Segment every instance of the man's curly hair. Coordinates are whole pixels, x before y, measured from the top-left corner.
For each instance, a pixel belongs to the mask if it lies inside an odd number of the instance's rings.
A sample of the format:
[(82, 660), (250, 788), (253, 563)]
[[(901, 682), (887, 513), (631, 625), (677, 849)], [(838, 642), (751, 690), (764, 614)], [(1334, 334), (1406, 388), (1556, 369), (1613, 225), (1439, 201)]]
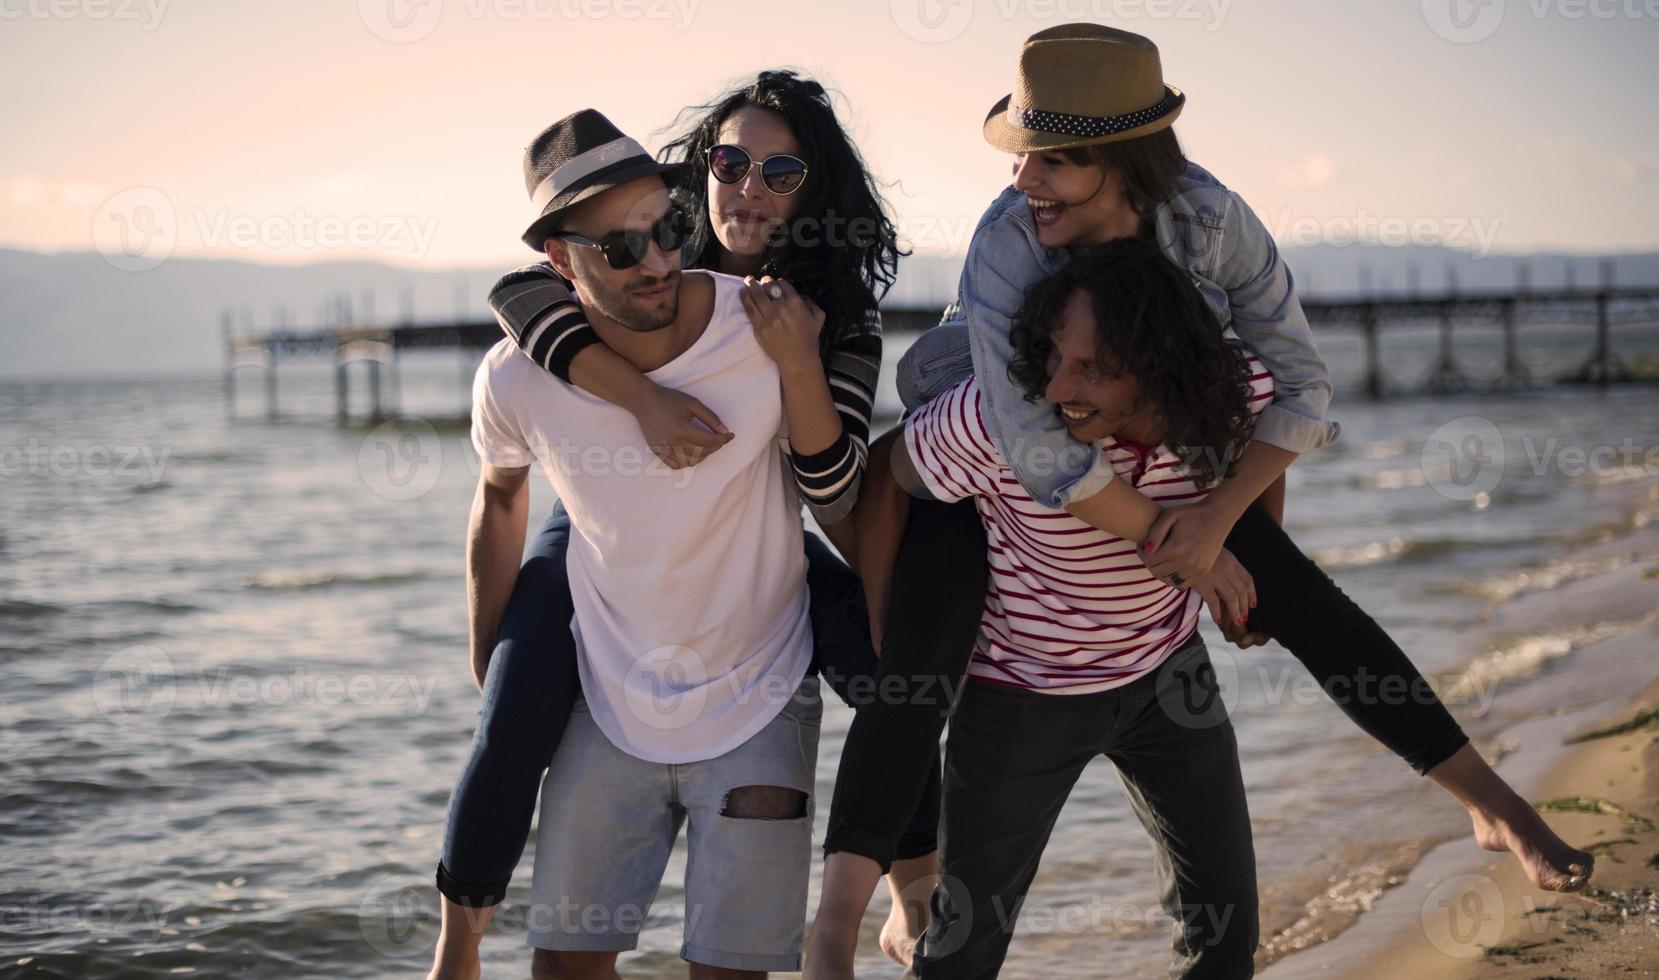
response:
[(1143, 399), (1150, 401), (1167, 426), (1165, 444), (1173, 448), (1203, 489), (1223, 478), (1230, 461), (1248, 439), (1253, 419), (1250, 409), (1250, 372), (1239, 343), (1226, 339), (1217, 320), (1188, 274), (1164, 256), (1150, 240), (1123, 238), (1078, 254), (1059, 272), (1030, 288), (1010, 334), (1015, 353), (1008, 374), (1032, 403), (1042, 398), (1049, 382), (1047, 363), (1052, 347), (1051, 334), (1060, 327), (1063, 310), (1075, 290), (1082, 290), (1091, 300), (1097, 328), (1097, 356), (1103, 370), (1110, 376), (1135, 375)]

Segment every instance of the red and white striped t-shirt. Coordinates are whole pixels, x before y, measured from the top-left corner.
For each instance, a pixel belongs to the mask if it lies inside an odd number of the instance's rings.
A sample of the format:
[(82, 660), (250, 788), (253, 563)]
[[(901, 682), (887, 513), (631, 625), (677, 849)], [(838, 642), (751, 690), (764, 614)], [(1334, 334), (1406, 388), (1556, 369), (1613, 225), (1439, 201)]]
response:
[[(904, 439), (921, 477), (934, 497), (950, 502), (973, 496), (987, 531), (991, 577), (969, 677), (1053, 694), (1086, 694), (1123, 686), (1153, 669), (1195, 632), (1202, 602), (1196, 592), (1172, 588), (1151, 576), (1130, 541), (1102, 531), (1065, 512), (1040, 505), (1026, 492), (990, 439), (981, 418), (981, 390), (975, 378), (968, 378), (939, 396), (907, 419)], [(1128, 479), (1144, 495), (1166, 507), (1187, 505), (1205, 497), (1171, 450), (1108, 439), (1099, 444), (1119, 478)], [(1261, 363), (1251, 356), (1251, 414), (1256, 417), (1274, 398), (1273, 380)]]

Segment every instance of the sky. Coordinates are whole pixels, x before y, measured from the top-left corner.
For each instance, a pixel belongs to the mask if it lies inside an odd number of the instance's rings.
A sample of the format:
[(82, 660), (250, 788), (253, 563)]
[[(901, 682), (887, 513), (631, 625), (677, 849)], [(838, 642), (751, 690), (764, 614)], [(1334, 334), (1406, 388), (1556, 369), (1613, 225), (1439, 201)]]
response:
[(794, 67), (825, 82), (915, 249), (960, 253), (977, 217), (1008, 179), (1011, 158), (986, 145), (979, 130), (986, 110), (1012, 87), (1020, 44), (1032, 32), (1067, 21), (1091, 20), (1148, 35), (1160, 46), (1166, 80), (1189, 97), (1175, 130), (1191, 156), (1244, 196), (1283, 244), (1451, 244), (1482, 252), (1643, 250), (1659, 247), (1658, 0), (627, 0), (0, 0), (0, 64), (9, 98), (0, 102), (0, 246), (46, 251), (98, 249), (141, 266), (160, 253), (282, 263), (368, 258), (413, 265), (515, 265), (533, 256), (518, 240), (529, 211), (521, 174), (522, 147), (552, 120), (594, 106), (654, 150), (670, 137), (676, 114), (769, 67)]

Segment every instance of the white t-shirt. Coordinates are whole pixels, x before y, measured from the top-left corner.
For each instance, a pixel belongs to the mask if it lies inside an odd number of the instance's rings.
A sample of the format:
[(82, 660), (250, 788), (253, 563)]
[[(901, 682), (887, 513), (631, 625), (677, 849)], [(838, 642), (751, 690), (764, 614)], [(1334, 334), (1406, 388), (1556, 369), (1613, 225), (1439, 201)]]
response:
[(567, 564), (575, 612), (572, 625), (585, 697), (597, 724), (618, 748), (649, 762), (681, 763), (715, 758), (740, 745), (774, 718), (803, 678), (812, 654), (799, 497), (790, 473), (779, 375), (773, 360), (759, 347), (739, 297), (742, 279), (713, 273), (687, 272), (712, 276), (717, 294), (706, 331), (682, 354), (646, 377), (700, 399), (733, 430), (734, 439), (694, 467), (672, 471), (651, 453), (630, 413), (553, 377), (504, 339), (490, 350), (475, 374), (471, 439), (483, 460), (499, 467), (523, 467), (539, 460), (572, 518)]

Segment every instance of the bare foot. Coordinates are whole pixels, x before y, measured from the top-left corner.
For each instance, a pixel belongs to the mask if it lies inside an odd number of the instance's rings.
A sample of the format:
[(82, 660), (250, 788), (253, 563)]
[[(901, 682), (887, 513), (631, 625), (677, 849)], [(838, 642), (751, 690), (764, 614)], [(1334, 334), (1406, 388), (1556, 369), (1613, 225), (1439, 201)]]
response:
[(881, 930), (878, 941), (883, 954), (903, 967), (908, 968), (912, 965), (913, 956), (917, 942), (926, 923), (909, 902), (894, 902), (891, 908), (890, 913)]
[(1594, 870), (1594, 855), (1572, 847), (1555, 834), (1534, 808), (1518, 797), (1503, 814), (1491, 814), (1470, 808), (1477, 843), (1484, 849), (1497, 852), (1509, 851), (1515, 854), (1533, 885), (1547, 891), (1578, 892), (1587, 885)]

